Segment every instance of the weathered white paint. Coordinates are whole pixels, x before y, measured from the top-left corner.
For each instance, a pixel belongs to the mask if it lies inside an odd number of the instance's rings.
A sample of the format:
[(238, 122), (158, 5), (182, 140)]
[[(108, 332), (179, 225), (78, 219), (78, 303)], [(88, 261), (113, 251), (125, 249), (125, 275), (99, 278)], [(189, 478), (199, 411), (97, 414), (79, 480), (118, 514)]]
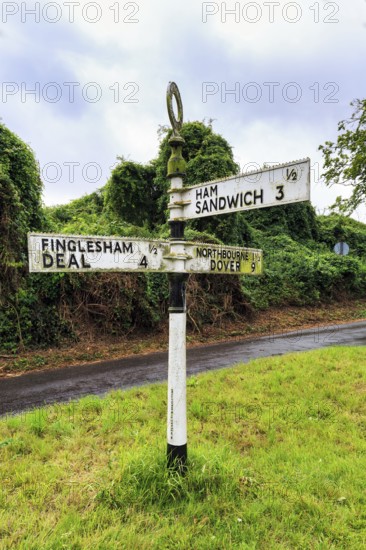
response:
[(189, 219), (248, 210), (272, 206), (276, 206), (310, 200), (310, 159), (295, 161), (269, 168), (227, 178), (223, 180), (218, 180), (180, 189), (171, 189), (170, 194), (170, 200), (169, 207), (171, 211), (171, 219)]
[(163, 257), (169, 253), (169, 241), (141, 240), (119, 237), (81, 236), (46, 234), (28, 234), (28, 244), (29, 268), (30, 272), (77, 272), (100, 271), (166, 271), (167, 263)]
[(168, 207), (170, 210), (169, 220), (172, 221), (183, 218), (184, 214), (183, 194), (184, 189), (183, 186), (183, 181), (182, 177), (179, 176), (171, 178), (171, 184), (169, 192), (170, 193), (174, 192), (174, 202), (170, 201)]
[(172, 241), (142, 240), (112, 237), (57, 235), (53, 234), (28, 234), (28, 243), (29, 267), (30, 272), (80, 272), (125, 271), (180, 273), (245, 274), (260, 275), (263, 269), (262, 254), (261, 250), (204, 243), (188, 242), (181, 240)]
[(170, 313), (169, 318), (169, 341), (168, 376), (168, 399), (167, 422), (167, 442), (172, 445), (178, 446), (185, 445), (187, 441), (186, 395), (186, 313)]

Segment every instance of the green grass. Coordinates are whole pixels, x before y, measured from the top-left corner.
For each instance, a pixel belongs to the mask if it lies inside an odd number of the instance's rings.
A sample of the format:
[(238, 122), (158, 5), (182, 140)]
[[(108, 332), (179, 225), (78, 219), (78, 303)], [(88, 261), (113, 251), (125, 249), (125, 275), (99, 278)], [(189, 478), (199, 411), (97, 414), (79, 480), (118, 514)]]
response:
[(188, 380), (189, 471), (185, 478), (165, 472), (166, 386), (159, 384), (124, 392), (115, 392), (102, 399), (90, 397), (65, 405), (55, 405), (2, 420), (0, 424), (0, 548), (38, 549), (201, 549), (358, 549), (366, 547), (366, 347), (348, 348), (343, 347), (253, 361), (248, 364), (196, 376)]

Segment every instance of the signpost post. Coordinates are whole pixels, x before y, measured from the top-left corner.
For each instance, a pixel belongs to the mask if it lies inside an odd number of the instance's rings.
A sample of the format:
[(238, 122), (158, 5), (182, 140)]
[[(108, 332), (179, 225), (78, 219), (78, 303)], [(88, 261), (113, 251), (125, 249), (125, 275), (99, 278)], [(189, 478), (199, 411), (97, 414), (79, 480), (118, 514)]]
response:
[[(186, 469), (187, 455), (187, 428), (186, 405), (186, 287), (187, 274), (183, 272), (184, 265), (187, 258), (184, 247), (184, 233), (185, 223), (181, 218), (182, 205), (177, 201), (170, 211), (170, 238), (171, 254), (181, 269), (178, 273), (169, 275), (169, 328), (167, 422), (167, 458), (168, 468), (176, 468), (182, 472)], [(168, 164), (167, 176), (170, 180), (172, 189), (182, 190), (186, 167), (182, 154), (184, 140), (180, 135), (183, 119), (183, 107), (181, 97), (177, 85), (173, 82), (168, 84), (167, 96), (167, 109), (173, 132), (169, 142), (171, 146), (171, 154)], [(173, 96), (176, 102), (178, 110), (178, 118), (176, 118), (173, 107)]]
[[(175, 83), (169, 83), (167, 93), (167, 108), (173, 131), (169, 141), (172, 150), (168, 165), (167, 176), (170, 180), (170, 198), (169, 209), (170, 241), (136, 239), (120, 237), (81, 236), (29, 233), (28, 238), (29, 272), (94, 272), (113, 271), (136, 272), (167, 272), (169, 280), (169, 339), (168, 372), (167, 443), (167, 465), (183, 473), (187, 469), (186, 369), (186, 300), (185, 285), (189, 273), (261, 275), (263, 267), (262, 250), (186, 241), (184, 235), (185, 224), (188, 219), (310, 200), (310, 159), (305, 159), (237, 176), (189, 187), (183, 187), (186, 165), (182, 155), (184, 140), (180, 134), (183, 121), (183, 106), (178, 88)], [(178, 112), (176, 117), (172, 103), (174, 97)]]

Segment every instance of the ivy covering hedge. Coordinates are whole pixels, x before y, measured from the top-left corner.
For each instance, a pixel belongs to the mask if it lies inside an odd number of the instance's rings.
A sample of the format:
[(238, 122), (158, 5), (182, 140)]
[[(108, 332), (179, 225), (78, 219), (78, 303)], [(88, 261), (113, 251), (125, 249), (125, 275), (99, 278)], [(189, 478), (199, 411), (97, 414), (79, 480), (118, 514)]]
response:
[[(166, 167), (170, 152), (168, 141), (171, 133), (163, 131), (158, 157), (145, 166), (120, 158), (104, 188), (66, 204), (42, 209), (41, 200), (42, 186), (36, 161), (30, 148), (4, 126), (0, 126), (0, 350), (15, 350), (22, 347), (54, 345), (65, 339), (79, 339), (84, 336), (121, 335), (133, 330), (157, 330), (167, 318), (168, 285), (166, 275), (157, 273), (139, 274), (116, 273), (88, 274), (27, 274), (26, 232), (30, 230), (79, 234), (168, 238), (167, 209), (169, 183), (166, 178)], [(249, 277), (190, 275), (188, 283), (188, 317), (191, 327), (198, 331), (205, 323), (215, 323), (226, 317), (233, 319), (252, 316), (256, 310), (276, 306), (316, 304), (353, 297), (364, 297), (366, 289), (366, 225), (340, 215), (318, 216), (309, 202), (191, 220), (187, 225), (186, 234), (187, 239), (263, 248), (265, 271), (262, 277)], [(199, 122), (183, 124), (182, 134), (185, 140), (183, 154), (187, 162), (186, 184), (190, 185), (230, 175), (239, 171), (230, 146), (224, 138), (214, 133), (211, 127)], [(333, 252), (333, 246), (341, 238), (350, 245), (350, 256), (340, 257)]]

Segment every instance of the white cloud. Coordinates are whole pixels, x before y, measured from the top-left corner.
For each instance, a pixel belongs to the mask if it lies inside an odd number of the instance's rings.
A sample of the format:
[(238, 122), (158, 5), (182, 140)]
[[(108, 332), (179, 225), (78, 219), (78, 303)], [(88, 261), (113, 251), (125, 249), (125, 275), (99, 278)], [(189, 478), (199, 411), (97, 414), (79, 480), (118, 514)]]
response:
[[(343, 47), (352, 50), (355, 45), (359, 47), (364, 38), (364, 29), (362, 23), (362, 17), (365, 13), (364, 4), (359, 0), (353, 0), (351, 9), (336, 2), (314, 2), (310, 0), (299, 2), (289, 2), (285, 0), (272, 1), (268, 2), (264, 1), (246, 2), (229, 1), (225, 2), (202, 2), (202, 18), (205, 22), (206, 32), (214, 32), (217, 39), (225, 42), (226, 46), (236, 55), (255, 56), (256, 59), (284, 56), (296, 60), (326, 52), (332, 51), (337, 41), (342, 41)], [(347, 41), (341, 40), (347, 35)]]
[[(74, 23), (68, 22), (68, 12), (64, 6), (59, 23), (20, 23), (20, 14), (10, 17), (0, 38), (5, 61), (0, 68), (1, 80), (28, 83), (57, 81), (65, 95), (62, 101), (53, 103), (42, 100), (38, 104), (30, 97), (23, 103), (19, 93), (1, 104), (1, 114), (6, 124), (33, 147), (41, 164), (80, 162), (75, 181), (70, 181), (68, 170), (64, 168), (59, 183), (45, 182), (45, 203), (65, 202), (103, 185), (109, 176), (109, 167), (114, 164), (116, 155), (123, 155), (139, 162), (146, 162), (156, 156), (158, 148), (156, 132), (159, 124), (168, 124), (164, 92), (169, 80), (175, 80), (181, 89), (186, 121), (214, 117), (214, 129), (222, 134), (234, 148), (235, 155), (242, 166), (247, 162), (281, 162), (310, 156), (313, 163), (322, 163), (318, 145), (336, 137), (337, 121), (350, 115), (349, 102), (364, 92), (365, 78), (360, 68), (365, 54), (365, 35), (366, 11), (362, 0), (352, 0), (352, 10), (341, 5), (337, 14), (335, 2), (301, 2), (302, 17), (292, 25), (282, 16), (282, 7), (287, 4), (286, 18), (294, 18), (296, 4), (282, 1), (275, 8), (274, 23), (269, 23), (269, 7), (263, 2), (251, 3), (246, 17), (254, 18), (256, 3), (262, 10), (258, 23), (245, 22), (242, 9), (247, 2), (239, 2), (240, 20), (236, 24), (233, 16), (227, 15), (227, 22), (223, 24), (222, 2), (203, 3), (191, 0), (177, 4), (167, 0), (141, 1), (119, 3), (119, 22), (114, 22), (116, 4), (101, 4), (101, 20), (93, 24), (85, 19), (97, 16), (92, 7), (82, 16), (82, 8), (87, 2), (76, 8)], [(302, 86), (302, 100), (292, 104), (279, 95), (270, 103), (267, 89), (257, 105), (241, 99), (238, 104), (230, 97), (223, 103), (220, 93), (202, 102), (202, 81), (225, 82), (228, 88), (239, 81), (241, 86), (250, 81), (260, 82), (280, 80), (281, 86), (294, 79)], [(336, 195), (347, 191), (326, 188), (316, 183), (313, 190), (313, 203), (322, 209), (332, 203)], [(83, 178), (82, 167), (91, 162), (99, 163), (102, 173), (100, 181), (93, 183)], [(82, 96), (83, 86), (96, 82), (101, 91), (100, 100), (94, 103)], [(331, 80), (338, 84), (337, 103), (324, 103), (324, 96), (332, 90), (322, 88)], [(75, 88), (76, 100), (72, 105), (67, 100), (66, 80), (81, 83)], [(316, 102), (311, 87), (315, 81), (320, 83), (320, 101)], [(203, 23), (202, 16), (204, 9), (218, 10)], [(339, 23), (324, 23), (326, 17), (339, 19)], [(226, 2), (227, 10), (236, 2)], [(314, 22), (319, 8), (319, 23)]]

